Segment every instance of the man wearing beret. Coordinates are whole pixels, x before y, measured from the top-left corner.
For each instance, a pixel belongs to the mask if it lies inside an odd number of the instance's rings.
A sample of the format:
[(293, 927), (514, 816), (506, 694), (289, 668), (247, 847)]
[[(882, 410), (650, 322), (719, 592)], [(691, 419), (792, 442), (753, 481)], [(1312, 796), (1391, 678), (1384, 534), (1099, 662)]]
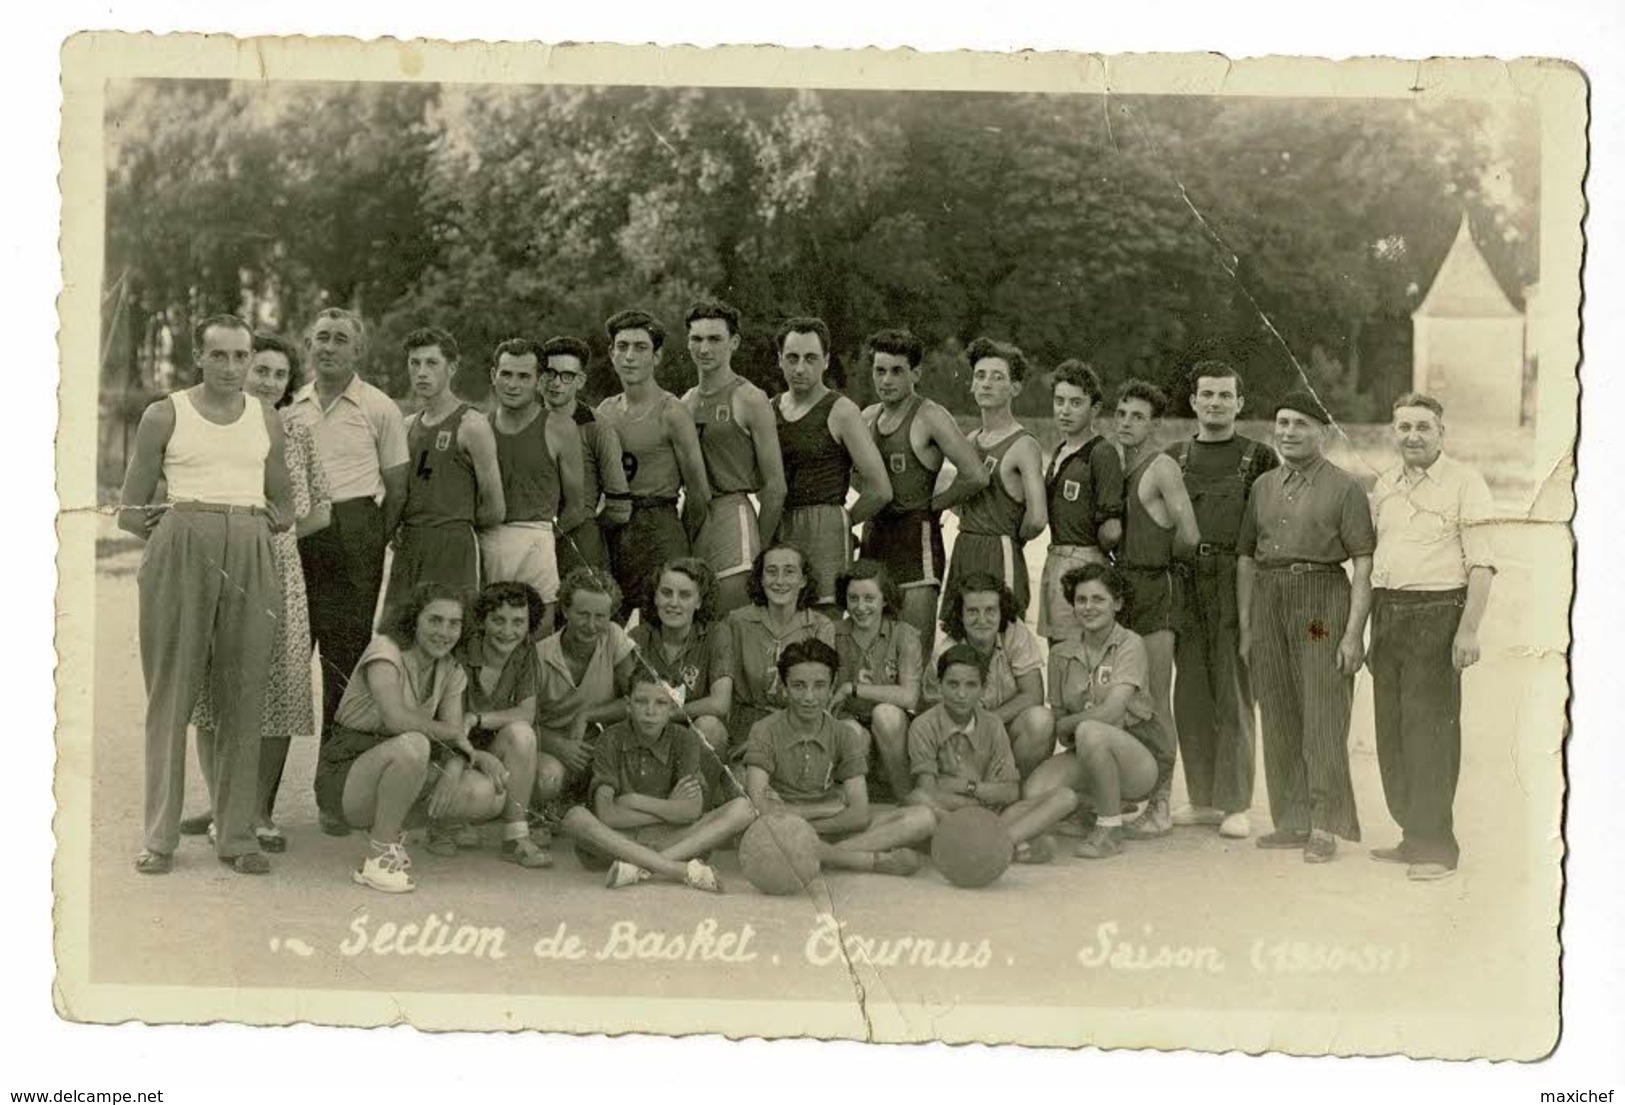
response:
[[(1360, 840), (1347, 751), (1354, 676), (1364, 660), (1364, 631), (1371, 604), (1371, 577), (1376, 538), (1368, 498), (1353, 477), (1324, 458), (1325, 437), (1330, 418), (1318, 400), (1306, 391), (1293, 391), (1276, 403), (1274, 436), (1283, 465), (1257, 478), (1238, 539), (1237, 592), (1242, 659), (1249, 667), (1262, 714), (1264, 759), (1273, 830), (1256, 841), (1261, 849), (1302, 849), (1305, 862), (1324, 863), (1335, 858), (1337, 839)], [(1352, 581), (1342, 565), (1352, 560)]]

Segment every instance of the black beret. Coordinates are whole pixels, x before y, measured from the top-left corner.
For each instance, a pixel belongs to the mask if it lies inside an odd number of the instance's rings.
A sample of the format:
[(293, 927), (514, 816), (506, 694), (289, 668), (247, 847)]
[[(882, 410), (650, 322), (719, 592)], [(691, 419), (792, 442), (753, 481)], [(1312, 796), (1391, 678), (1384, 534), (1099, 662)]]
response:
[(1272, 416), (1284, 409), (1291, 410), (1311, 418), (1323, 425), (1331, 425), (1332, 419), (1315, 396), (1306, 390), (1299, 389), (1289, 392), (1277, 401)]

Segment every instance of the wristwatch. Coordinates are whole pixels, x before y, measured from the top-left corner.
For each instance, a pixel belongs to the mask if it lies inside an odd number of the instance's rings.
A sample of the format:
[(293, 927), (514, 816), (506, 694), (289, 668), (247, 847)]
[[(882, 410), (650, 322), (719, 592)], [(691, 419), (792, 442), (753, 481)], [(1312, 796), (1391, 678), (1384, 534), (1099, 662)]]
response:
[(975, 798), (977, 794), (977, 782), (973, 780), (968, 783), (966, 790), (967, 796)]

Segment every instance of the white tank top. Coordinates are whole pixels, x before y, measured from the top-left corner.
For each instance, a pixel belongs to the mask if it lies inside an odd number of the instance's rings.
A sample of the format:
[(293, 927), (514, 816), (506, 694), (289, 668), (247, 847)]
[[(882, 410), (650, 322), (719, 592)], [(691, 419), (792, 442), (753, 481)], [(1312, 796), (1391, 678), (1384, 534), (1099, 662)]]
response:
[(175, 412), (175, 426), (165, 451), (163, 470), (170, 502), (191, 501), (240, 506), (265, 507), (264, 475), (270, 440), (260, 402), (245, 396), (243, 414), (234, 422), (223, 426), (212, 423), (199, 413), (186, 392), (169, 396)]

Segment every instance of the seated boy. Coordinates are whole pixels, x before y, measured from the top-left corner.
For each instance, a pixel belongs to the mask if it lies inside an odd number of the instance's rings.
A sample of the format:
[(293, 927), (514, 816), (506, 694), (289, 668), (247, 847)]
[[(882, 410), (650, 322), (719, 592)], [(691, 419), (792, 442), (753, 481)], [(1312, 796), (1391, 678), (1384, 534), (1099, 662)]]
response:
[(931, 809), (917, 805), (872, 818), (867, 794), (867, 743), (860, 731), (835, 720), (829, 712), (840, 657), (833, 647), (813, 637), (790, 644), (780, 654), (776, 667), (790, 705), (758, 721), (750, 731), (744, 754), (747, 796), (759, 813), (788, 812), (808, 821), (821, 838), (820, 859), (824, 867), (909, 876), (920, 868), (920, 856), (909, 846), (928, 841), (936, 825)]
[(1021, 782), (1005, 727), (996, 715), (979, 705), (985, 678), (984, 658), (973, 646), (957, 643), (940, 655), (935, 668), (942, 701), (919, 716), (909, 727), (908, 750), (915, 788), (904, 801), (909, 805), (928, 808), (940, 817), (963, 807), (982, 806), (997, 811), (1015, 846), (1015, 862), (1044, 864), (1054, 858), (1055, 842), (1045, 831), (1072, 814), (1078, 803), (1076, 792), (1063, 787), (1035, 797), (1019, 799)]
[(721, 892), (723, 887), (715, 871), (700, 857), (738, 836), (757, 816), (749, 801), (740, 796), (706, 813), (701, 767), (704, 750), (696, 730), (670, 724), (674, 704), (659, 676), (646, 666), (638, 666), (631, 675), (627, 700), (628, 718), (606, 729), (596, 742), (589, 792), (593, 809), (575, 805), (563, 818), (562, 829), (574, 839), (578, 859), (587, 870), (608, 869), (607, 886), (618, 889), (657, 876), (702, 890)]

